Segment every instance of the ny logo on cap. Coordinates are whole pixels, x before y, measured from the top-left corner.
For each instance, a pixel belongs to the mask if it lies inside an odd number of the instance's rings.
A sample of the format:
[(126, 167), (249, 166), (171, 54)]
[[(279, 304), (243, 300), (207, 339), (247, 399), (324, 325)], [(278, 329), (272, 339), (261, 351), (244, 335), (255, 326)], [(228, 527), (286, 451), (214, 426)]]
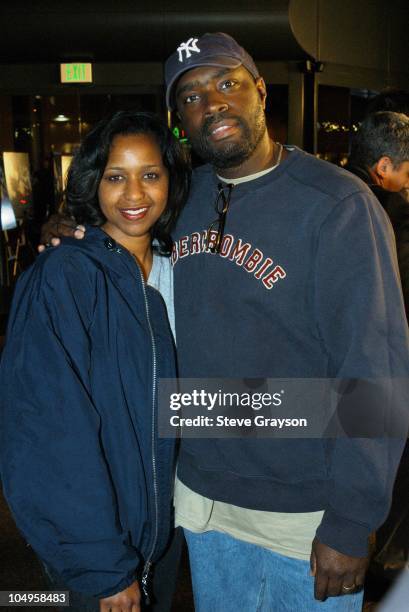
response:
[(191, 52), (195, 52), (200, 53), (200, 49), (197, 46), (198, 39), (196, 38), (191, 38), (186, 42), (181, 43), (179, 47), (177, 49), (179, 56), (178, 58), (179, 62), (183, 62), (183, 52), (187, 53), (186, 54), (185, 60), (191, 57)]

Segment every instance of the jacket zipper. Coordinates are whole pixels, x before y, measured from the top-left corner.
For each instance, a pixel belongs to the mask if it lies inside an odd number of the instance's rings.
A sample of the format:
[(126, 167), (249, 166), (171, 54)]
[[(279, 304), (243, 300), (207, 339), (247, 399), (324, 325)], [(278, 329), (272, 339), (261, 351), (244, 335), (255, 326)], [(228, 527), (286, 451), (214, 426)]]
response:
[(135, 265), (137, 266), (142, 284), (148, 326), (151, 338), (152, 352), (153, 375), (152, 398), (152, 428), (151, 433), (152, 455), (153, 484), (154, 494), (155, 519), (154, 524), (154, 537), (151, 549), (144, 565), (141, 581), (143, 593), (145, 598), (146, 605), (150, 605), (150, 601), (148, 584), (149, 580), (149, 574), (152, 564), (151, 560), (156, 547), (158, 536), (158, 492), (156, 466), (155, 445), (155, 406), (157, 382), (157, 369), (156, 346), (154, 336), (150, 319), (148, 302), (146, 292), (145, 281), (140, 266), (132, 254), (125, 249), (116, 245), (114, 241), (109, 241), (105, 244), (110, 250), (114, 250), (118, 253), (128, 253)]
[(158, 492), (156, 466), (155, 445), (155, 408), (157, 381), (157, 370), (156, 347), (150, 319), (149, 310), (146, 292), (145, 282), (138, 264), (137, 263), (141, 276), (146, 310), (148, 325), (151, 337), (153, 362), (153, 377), (152, 400), (152, 429), (151, 433), (152, 453), (153, 486), (154, 490), (155, 523), (154, 538), (150, 554), (148, 556), (143, 570), (141, 583), (147, 606), (150, 602), (148, 588), (148, 582), (150, 569), (152, 564), (151, 560), (157, 543), (158, 533)]

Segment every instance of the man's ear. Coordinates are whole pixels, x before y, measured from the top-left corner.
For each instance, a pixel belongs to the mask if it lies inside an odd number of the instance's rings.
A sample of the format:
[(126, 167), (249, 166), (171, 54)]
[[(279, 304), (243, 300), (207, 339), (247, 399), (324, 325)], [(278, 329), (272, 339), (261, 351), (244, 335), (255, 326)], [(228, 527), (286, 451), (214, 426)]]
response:
[(391, 159), (387, 156), (382, 156), (375, 164), (373, 167), (373, 170), (377, 176), (381, 179), (385, 179), (390, 173), (393, 168), (393, 164)]
[(267, 93), (266, 86), (264, 79), (262, 77), (258, 77), (255, 81), (256, 87), (259, 93), (260, 97), (262, 101), (263, 108), (265, 110)]

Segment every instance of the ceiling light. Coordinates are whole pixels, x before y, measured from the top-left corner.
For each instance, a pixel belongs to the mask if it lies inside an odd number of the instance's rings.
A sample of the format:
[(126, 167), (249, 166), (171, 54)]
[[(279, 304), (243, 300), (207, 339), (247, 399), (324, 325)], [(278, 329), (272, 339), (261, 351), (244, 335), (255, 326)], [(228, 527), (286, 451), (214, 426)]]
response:
[(69, 121), (69, 117), (68, 117), (63, 114), (59, 114), (58, 116), (53, 119), (53, 121), (58, 122), (65, 122)]

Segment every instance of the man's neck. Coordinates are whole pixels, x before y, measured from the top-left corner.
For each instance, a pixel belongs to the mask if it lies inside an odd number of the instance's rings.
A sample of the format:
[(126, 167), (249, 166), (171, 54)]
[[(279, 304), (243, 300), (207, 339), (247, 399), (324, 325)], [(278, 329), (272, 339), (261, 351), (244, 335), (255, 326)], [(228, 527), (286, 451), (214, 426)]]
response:
[[(229, 168), (215, 168), (216, 173), (226, 179), (232, 179), (239, 178), (260, 172), (275, 165), (281, 147), (272, 141), (266, 132), (262, 139), (251, 156), (241, 164), (237, 166)], [(287, 153), (283, 152), (282, 159), (286, 157)]]

